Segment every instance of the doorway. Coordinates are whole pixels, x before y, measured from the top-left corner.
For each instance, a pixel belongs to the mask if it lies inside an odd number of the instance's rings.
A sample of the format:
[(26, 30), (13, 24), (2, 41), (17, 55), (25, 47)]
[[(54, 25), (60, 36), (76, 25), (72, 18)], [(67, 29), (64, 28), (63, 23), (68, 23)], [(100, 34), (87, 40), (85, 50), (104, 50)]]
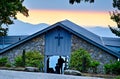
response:
[[(47, 62), (47, 73), (56, 73), (56, 67), (55, 69), (57, 62), (58, 64), (58, 58), (59, 60), (60, 56), (49, 56)], [(68, 63), (69, 57), (68, 56), (64, 57), (65, 56), (61, 56), (61, 59), (62, 57), (65, 62), (63, 63), (62, 70), (62, 74), (64, 71), (64, 70), (68, 68)], [(48, 63), (48, 61), (49, 61), (49, 62)], [(48, 68), (48, 66), (49, 66), (49, 67)]]

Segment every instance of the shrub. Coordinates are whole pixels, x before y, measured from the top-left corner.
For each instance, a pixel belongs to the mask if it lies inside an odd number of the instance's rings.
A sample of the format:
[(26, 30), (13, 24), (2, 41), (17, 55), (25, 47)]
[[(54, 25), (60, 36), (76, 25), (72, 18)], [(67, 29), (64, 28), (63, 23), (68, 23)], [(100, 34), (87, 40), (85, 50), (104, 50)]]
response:
[(7, 62), (5, 65), (5, 67), (11, 67), (11, 63)]
[(39, 68), (43, 67), (43, 62), (42, 64), (43, 60), (43, 55), (39, 54), (41, 53), (37, 51), (30, 51), (26, 53), (26, 66), (28, 66), (39, 67)]
[(23, 65), (22, 56), (20, 55), (15, 58), (15, 63), (13, 64), (17, 67), (23, 67)]
[[(39, 54), (41, 53), (37, 51), (28, 51), (30, 52), (26, 52), (25, 55), (25, 66), (29, 66), (34, 67), (43, 68), (43, 55)], [(15, 66), (16, 66), (19, 67), (17, 66), (24, 67), (24, 65), (23, 60), (21, 54), (19, 57), (18, 55), (15, 59)]]
[(90, 54), (86, 51), (84, 49), (80, 49), (75, 51), (71, 54), (70, 64), (71, 65), (69, 65), (71, 69), (80, 70), (78, 71), (86, 72), (89, 67), (90, 67), (91, 59)]
[(113, 79), (120, 79), (120, 76), (118, 76)]
[(120, 70), (119, 72), (120, 68), (120, 61), (116, 61), (109, 64), (105, 64), (104, 66), (105, 72), (107, 74), (120, 74)]
[(112, 67), (110, 66), (113, 66), (109, 64), (105, 64), (104, 67), (105, 72), (106, 74), (110, 74), (112, 71)]
[(95, 60), (92, 60), (90, 66), (93, 71), (93, 73), (97, 73), (97, 66), (101, 65), (99, 64), (101, 63)]
[(79, 71), (86, 72), (89, 70), (87, 69), (92, 69), (93, 71), (93, 73), (97, 73), (97, 66), (100, 65), (100, 62), (97, 61), (92, 59), (89, 53), (83, 49), (79, 49), (79, 50), (74, 51), (71, 56), (70, 60), (70, 64), (69, 65), (70, 69), (74, 69)]
[(0, 66), (5, 66), (8, 61), (8, 58), (7, 57), (3, 57), (1, 58), (0, 59)]
[(120, 76), (120, 61), (115, 61), (117, 62), (113, 63), (112, 67), (114, 68), (112, 68), (113, 74), (119, 74)]

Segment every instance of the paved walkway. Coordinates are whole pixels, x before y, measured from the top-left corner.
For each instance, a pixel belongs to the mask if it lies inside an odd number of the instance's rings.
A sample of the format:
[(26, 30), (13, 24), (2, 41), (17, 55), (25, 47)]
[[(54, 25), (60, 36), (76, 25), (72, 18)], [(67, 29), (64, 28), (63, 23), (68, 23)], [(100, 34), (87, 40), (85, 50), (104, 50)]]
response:
[(68, 75), (64, 75), (54, 74), (40, 73), (28, 72), (16, 71), (4, 70), (0, 70), (0, 79), (102, 79), (104, 78), (90, 77), (76, 76)]

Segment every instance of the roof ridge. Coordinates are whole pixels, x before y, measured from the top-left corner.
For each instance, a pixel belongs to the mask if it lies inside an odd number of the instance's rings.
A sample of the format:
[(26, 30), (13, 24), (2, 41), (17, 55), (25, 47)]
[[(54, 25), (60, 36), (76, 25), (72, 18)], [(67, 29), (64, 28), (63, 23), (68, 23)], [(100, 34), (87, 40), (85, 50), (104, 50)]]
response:
[(101, 41), (104, 46), (105, 46), (105, 44), (102, 37), (100, 36)]

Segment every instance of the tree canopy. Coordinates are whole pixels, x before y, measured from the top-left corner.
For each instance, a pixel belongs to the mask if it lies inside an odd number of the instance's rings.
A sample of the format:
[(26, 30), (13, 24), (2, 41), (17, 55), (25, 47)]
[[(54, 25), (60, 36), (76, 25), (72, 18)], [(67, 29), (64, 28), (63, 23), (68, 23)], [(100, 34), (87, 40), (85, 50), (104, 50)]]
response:
[[(117, 11), (110, 12), (111, 19), (115, 22), (116, 22), (117, 26), (118, 27), (111, 27), (109, 24), (109, 27), (112, 32), (113, 33), (117, 36), (119, 36), (120, 38), (120, 15), (119, 11), (116, 10)], [(119, 10), (120, 10), (120, 0), (113, 0), (113, 7), (118, 9)]]
[(28, 15), (28, 9), (24, 6), (22, 4), (24, 0), (0, 0), (0, 36), (3, 36), (7, 34), (7, 31), (8, 29), (2, 27), (2, 24), (4, 24), (8, 26), (8, 25), (13, 24), (13, 20), (18, 18), (16, 16), (18, 12), (23, 14), (23, 15), (27, 17)]
[(118, 8), (120, 11), (120, 0), (113, 0), (113, 6), (114, 8)]
[(95, 1), (93, 0), (69, 0), (70, 3), (73, 4), (76, 2), (76, 3), (80, 3), (82, 1), (86, 2), (90, 2), (91, 3)]
[(117, 27), (111, 27), (109, 24), (109, 27), (112, 32), (113, 33), (117, 36), (120, 36), (120, 13), (117, 11), (112, 11), (114, 12), (110, 13), (111, 18), (115, 23), (116, 21)]

